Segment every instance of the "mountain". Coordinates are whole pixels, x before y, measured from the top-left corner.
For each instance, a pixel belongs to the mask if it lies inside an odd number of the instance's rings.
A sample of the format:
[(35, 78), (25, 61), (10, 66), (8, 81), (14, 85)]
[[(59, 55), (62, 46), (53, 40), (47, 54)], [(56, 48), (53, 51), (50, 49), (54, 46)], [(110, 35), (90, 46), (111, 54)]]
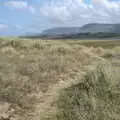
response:
[(68, 39), (72, 38), (76, 39), (81, 38), (119, 38), (120, 40), (120, 24), (106, 24), (94, 23), (90, 23), (92, 24), (87, 24), (80, 27), (61, 27), (49, 29), (44, 31), (40, 34), (37, 34), (33, 36), (34, 35), (32, 35), (28, 37), (35, 38), (51, 39)]
[(81, 33), (94, 33), (92, 34), (97, 33), (120, 33), (120, 24), (99, 24), (95, 23), (93, 24), (88, 24), (81, 27), (80, 32)]
[(71, 34), (86, 33), (101, 33), (99, 32), (104, 33), (120, 33), (120, 24), (105, 24), (91, 23), (93, 24), (88, 24), (84, 25), (81, 27), (66, 27), (54, 28), (43, 31), (43, 33), (41, 34), (46, 35), (58, 35), (62, 34), (66, 35)]
[(46, 30), (41, 33), (44, 35), (55, 35), (66, 34), (64, 35), (69, 34), (75, 34), (80, 32), (80, 27), (61, 27), (57, 28), (54, 28)]

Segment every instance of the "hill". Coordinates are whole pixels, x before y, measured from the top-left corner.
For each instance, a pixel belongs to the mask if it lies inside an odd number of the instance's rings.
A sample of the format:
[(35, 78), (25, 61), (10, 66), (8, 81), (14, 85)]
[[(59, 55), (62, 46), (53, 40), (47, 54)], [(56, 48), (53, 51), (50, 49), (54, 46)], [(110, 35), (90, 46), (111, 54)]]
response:
[(41, 34), (48, 35), (58, 35), (62, 34), (66, 35), (67, 33), (67, 35), (71, 34), (86, 33), (95, 33), (93, 34), (97, 33), (101, 33), (99, 32), (104, 33), (120, 33), (120, 24), (105, 24), (91, 23), (93, 24), (88, 24), (84, 25), (81, 27), (66, 27), (54, 28), (43, 31), (43, 33)]
[[(111, 38), (120, 39), (120, 24), (106, 24), (90, 23), (92, 24), (87, 24), (80, 27), (59, 27), (46, 30), (45, 30), (40, 34), (36, 34), (27, 36), (27, 37), (31, 38), (35, 38), (52, 39), (77, 39), (81, 38), (84, 39), (88, 38), (86, 39), (103, 38), (101, 39), (106, 38)], [(24, 37), (26, 37), (25, 35)]]

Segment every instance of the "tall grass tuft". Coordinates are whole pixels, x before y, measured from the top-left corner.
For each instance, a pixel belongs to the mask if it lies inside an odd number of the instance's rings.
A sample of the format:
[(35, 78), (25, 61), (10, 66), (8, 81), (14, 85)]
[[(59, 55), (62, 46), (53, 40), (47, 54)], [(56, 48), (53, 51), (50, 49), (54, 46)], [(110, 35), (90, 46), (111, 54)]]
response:
[(112, 65), (108, 63), (103, 63), (99, 65), (98, 65), (96, 69), (93, 71), (87, 74), (82, 82), (76, 85), (74, 85), (68, 88), (61, 92), (58, 102), (58, 112), (55, 118), (57, 120), (119, 120), (120, 116), (120, 85), (120, 81), (116, 76), (115, 70), (114, 69)]

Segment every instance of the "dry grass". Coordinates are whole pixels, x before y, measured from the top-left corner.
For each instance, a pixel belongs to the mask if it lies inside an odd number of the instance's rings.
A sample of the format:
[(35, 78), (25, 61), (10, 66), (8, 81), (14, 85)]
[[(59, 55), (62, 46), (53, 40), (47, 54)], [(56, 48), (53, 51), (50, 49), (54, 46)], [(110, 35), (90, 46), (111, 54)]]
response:
[(47, 40), (34, 40), (15, 38), (2, 38), (0, 41), (0, 98), (0, 102), (6, 102), (10, 104), (10, 110), (14, 109), (14, 116), (16, 120), (22, 119), (23, 120), (38, 120), (42, 117), (47, 115), (44, 114), (52, 109), (52, 104), (51, 104), (54, 100), (55, 94), (60, 90), (69, 86), (70, 86), (71, 82), (79, 82), (78, 78), (82, 77), (86, 72), (95, 67), (96, 63), (100, 62), (100, 61), (104, 60), (103, 56), (107, 55), (108, 53), (113, 54), (115, 53), (118, 54), (119, 48), (115, 48), (112, 50), (106, 50), (100, 47), (96, 48), (92, 47), (87, 47), (80, 45), (80, 41), (65, 41)]
[(58, 108), (58, 113), (52, 118), (50, 119), (61, 120), (101, 120), (99, 119), (106, 120), (119, 120), (120, 116), (119, 114), (120, 110), (120, 86), (120, 82), (118, 73), (111, 64), (105, 62), (97, 66), (95, 70), (91, 72), (90, 72), (84, 77), (83, 81), (78, 84), (72, 86), (68, 88), (67, 88), (61, 92), (59, 99), (57, 102)]

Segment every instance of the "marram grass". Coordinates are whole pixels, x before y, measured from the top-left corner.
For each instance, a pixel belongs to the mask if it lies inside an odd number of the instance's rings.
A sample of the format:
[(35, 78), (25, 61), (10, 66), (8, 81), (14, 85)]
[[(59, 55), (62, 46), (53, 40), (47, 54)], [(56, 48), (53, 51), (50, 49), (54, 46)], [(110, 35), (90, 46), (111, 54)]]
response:
[(74, 85), (62, 91), (60, 95), (59, 99), (57, 103), (58, 111), (54, 118), (51, 119), (60, 120), (119, 120), (120, 118), (120, 80), (117, 78), (116, 73), (112, 65), (108, 63), (103, 63), (99, 65), (98, 65), (95, 70), (87, 74), (84, 79), (83, 82), (76, 85)]

